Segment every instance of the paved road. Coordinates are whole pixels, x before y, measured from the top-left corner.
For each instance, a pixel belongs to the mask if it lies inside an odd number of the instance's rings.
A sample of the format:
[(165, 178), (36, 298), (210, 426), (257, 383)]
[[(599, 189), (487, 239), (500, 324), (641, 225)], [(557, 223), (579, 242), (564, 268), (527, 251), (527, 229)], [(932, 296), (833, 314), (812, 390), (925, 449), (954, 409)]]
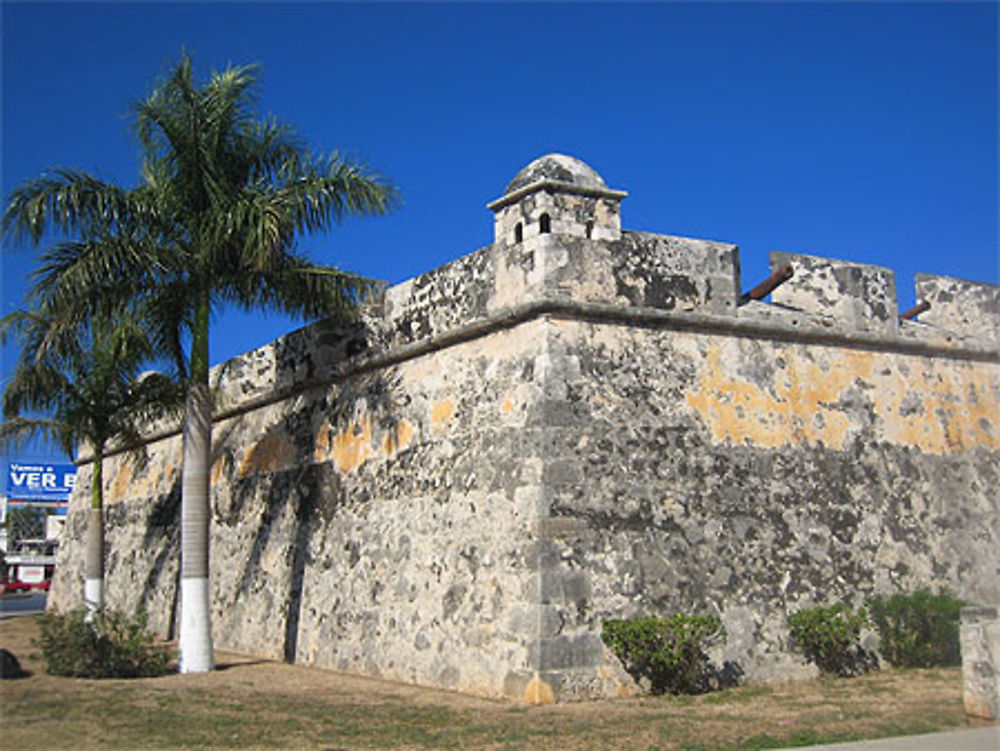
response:
[(807, 747), (800, 749), (786, 749), (786, 751), (1000, 751), (1000, 726), (995, 726), (970, 730), (963, 730), (911, 736), (906, 736), (867, 741)]
[(47, 595), (44, 593), (33, 593), (22, 593), (14, 595), (4, 595), (0, 600), (0, 619), (9, 616), (37, 613), (43, 612), (45, 608)]

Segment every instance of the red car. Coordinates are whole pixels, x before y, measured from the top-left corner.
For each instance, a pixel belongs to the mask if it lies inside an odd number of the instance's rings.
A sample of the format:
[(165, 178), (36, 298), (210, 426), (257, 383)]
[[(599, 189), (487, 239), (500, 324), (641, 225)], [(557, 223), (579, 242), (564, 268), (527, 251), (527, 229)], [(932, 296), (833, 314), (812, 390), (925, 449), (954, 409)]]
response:
[[(4, 576), (0, 581), (0, 585), (3, 594), (14, 593), (22, 591), (29, 591), (32, 589), (32, 585), (16, 579), (10, 579)], [(44, 582), (44, 584), (48, 584), (48, 582)], [(44, 589), (48, 589), (47, 585)]]

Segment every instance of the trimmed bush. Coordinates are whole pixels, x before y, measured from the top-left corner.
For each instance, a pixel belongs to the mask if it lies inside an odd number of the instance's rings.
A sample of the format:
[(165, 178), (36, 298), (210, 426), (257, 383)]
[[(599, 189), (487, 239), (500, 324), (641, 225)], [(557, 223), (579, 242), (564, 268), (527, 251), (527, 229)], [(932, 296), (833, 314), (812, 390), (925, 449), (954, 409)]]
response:
[(693, 616), (678, 614), (668, 617), (645, 617), (626, 620), (608, 620), (603, 623), (602, 640), (622, 662), (629, 673), (637, 680), (648, 679), (652, 693), (694, 694), (712, 690), (715, 673), (704, 650), (719, 638), (725, 639), (726, 634), (719, 618), (712, 616)]
[(845, 605), (838, 604), (830, 607), (809, 607), (789, 615), (788, 622), (792, 637), (802, 649), (807, 659), (813, 662), (824, 672), (844, 677), (861, 674), (878, 666), (873, 654), (863, 649), (860, 643), (860, 630), (869, 622), (863, 608), (855, 612)]
[(959, 639), (960, 611), (965, 603), (946, 590), (936, 594), (925, 588), (913, 592), (896, 594), (890, 597), (875, 596), (866, 601), (871, 620), (880, 637), (879, 651), (888, 662), (898, 667), (926, 667), (961, 664)]
[(147, 620), (144, 612), (131, 617), (119, 612), (108, 610), (99, 611), (87, 622), (85, 610), (81, 609), (62, 614), (53, 612), (39, 616), (40, 636), (37, 645), (41, 648), (45, 671), (53, 675), (90, 678), (122, 678), (158, 676), (170, 672), (170, 656), (166, 650), (156, 646), (147, 630)]

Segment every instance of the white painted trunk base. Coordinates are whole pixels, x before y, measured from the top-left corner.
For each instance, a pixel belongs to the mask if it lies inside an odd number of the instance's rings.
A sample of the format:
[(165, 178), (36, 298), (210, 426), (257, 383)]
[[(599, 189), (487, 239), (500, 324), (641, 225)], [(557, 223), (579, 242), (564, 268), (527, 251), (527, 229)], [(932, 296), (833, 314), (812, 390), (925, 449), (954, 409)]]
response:
[(209, 600), (209, 578), (181, 578), (181, 619), (179, 639), (179, 668), (181, 673), (207, 672), (213, 669), (213, 656)]
[(88, 622), (92, 619), (94, 613), (104, 606), (104, 584), (103, 579), (86, 579), (84, 585), (84, 601)]

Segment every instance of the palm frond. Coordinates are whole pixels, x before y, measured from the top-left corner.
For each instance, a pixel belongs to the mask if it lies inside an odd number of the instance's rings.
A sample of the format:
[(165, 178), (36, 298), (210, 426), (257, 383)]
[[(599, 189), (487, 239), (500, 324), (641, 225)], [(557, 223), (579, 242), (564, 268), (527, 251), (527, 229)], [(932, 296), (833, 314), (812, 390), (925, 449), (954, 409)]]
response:
[(189, 370), (187, 354), (184, 349), (184, 332), (190, 329), (193, 324), (191, 313), (194, 305), (193, 296), (196, 291), (186, 278), (179, 276), (161, 280), (142, 297), (136, 315), (138, 319), (143, 321), (144, 328), (156, 351), (168, 360), (175, 370), (178, 380), (183, 381), (187, 379)]
[(32, 439), (40, 437), (58, 445), (68, 454), (72, 455), (74, 444), (72, 440), (66, 441), (70, 434), (65, 425), (55, 420), (44, 418), (22, 417), (15, 417), (4, 420), (0, 425), (0, 451), (15, 451), (23, 449)]
[(58, 243), (41, 254), (39, 266), (29, 275), (34, 284), (28, 300), (65, 312), (76, 310), (79, 318), (103, 312), (106, 317), (116, 305), (124, 305), (150, 286), (177, 260), (177, 256), (164, 253), (160, 245), (151, 238), (115, 235), (104, 235), (94, 239)]
[(112, 229), (141, 211), (141, 207), (134, 204), (127, 192), (82, 171), (58, 167), (45, 173), (40, 177), (21, 184), (9, 195), (0, 225), (4, 233), (18, 241), (27, 239), (37, 244), (47, 229), (53, 229), (65, 234), (79, 231), (84, 233)]
[(399, 201), (398, 190), (390, 183), (379, 176), (366, 173), (363, 167), (347, 162), (335, 154), (322, 161), (316, 161), (292, 174), (286, 174), (280, 193), (280, 200), (295, 216), (295, 229), (300, 232), (313, 232), (327, 228), (332, 224), (341, 221), (347, 215), (379, 215), (384, 214), (396, 207)]
[(286, 253), (281, 262), (262, 272), (234, 274), (228, 277), (229, 285), (222, 290), (226, 300), (247, 309), (268, 308), (307, 318), (335, 314), (347, 314), (374, 297), (382, 287), (379, 282), (332, 267), (315, 265), (302, 258)]
[[(82, 441), (101, 449), (111, 440), (133, 442), (138, 434), (139, 423), (151, 415), (154, 408), (148, 403), (154, 392), (136, 374), (141, 366), (155, 355), (155, 351), (143, 327), (123, 311), (113, 319), (93, 317), (75, 328), (67, 328), (54, 335), (50, 332), (61, 325), (60, 310), (50, 307), (9, 314), (0, 324), (5, 335), (18, 335), (22, 346), (17, 366), (3, 393), (3, 412), (10, 442), (23, 441), (35, 434), (58, 441), (69, 453)], [(167, 390), (157, 381), (156, 395), (166, 399)], [(178, 400), (173, 396), (164, 409), (170, 408)]]
[(31, 359), (33, 353), (27, 352), (18, 363), (4, 390), (3, 399), (3, 414), (5, 418), (11, 418), (27, 411), (45, 411), (57, 409), (64, 399), (76, 397), (76, 389), (71, 379), (48, 361), (39, 362)]

